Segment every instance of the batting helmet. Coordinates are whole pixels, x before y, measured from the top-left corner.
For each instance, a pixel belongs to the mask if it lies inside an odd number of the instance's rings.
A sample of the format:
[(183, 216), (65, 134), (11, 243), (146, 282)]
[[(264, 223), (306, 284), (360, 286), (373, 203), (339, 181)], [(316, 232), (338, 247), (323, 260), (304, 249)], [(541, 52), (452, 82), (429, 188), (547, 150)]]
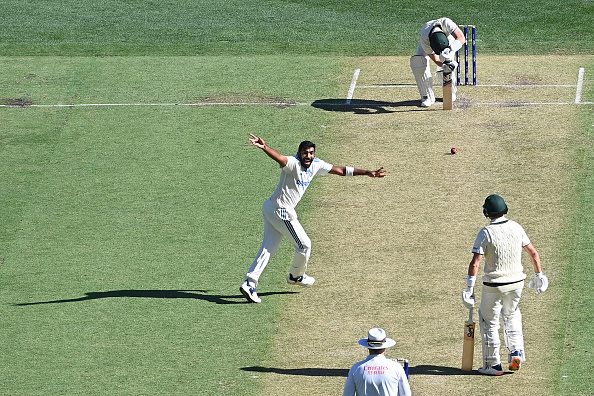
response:
[(485, 200), (483, 207), (483, 214), (487, 217), (499, 217), (508, 213), (508, 208), (504, 200), (501, 196), (496, 194), (493, 194), (488, 196)]
[(444, 49), (449, 47), (449, 41), (445, 33), (441, 29), (435, 28), (430, 34), (429, 38), (431, 47), (435, 54), (439, 55)]

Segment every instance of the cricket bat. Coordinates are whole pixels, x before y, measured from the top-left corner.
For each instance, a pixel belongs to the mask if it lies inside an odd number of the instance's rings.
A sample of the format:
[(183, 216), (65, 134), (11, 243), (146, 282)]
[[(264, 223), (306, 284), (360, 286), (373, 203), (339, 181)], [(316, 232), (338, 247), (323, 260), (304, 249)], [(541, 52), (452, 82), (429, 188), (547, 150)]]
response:
[(444, 69), (443, 76), (443, 110), (452, 110), (453, 106), (452, 95), (452, 78), (453, 74), (452, 72), (446, 73)]
[(462, 365), (461, 369), (464, 371), (471, 371), (473, 364), (474, 347), (475, 337), (475, 323), (472, 318), (473, 314), (473, 308), (470, 308), (468, 321), (465, 322), (464, 327), (464, 340), (463, 344)]

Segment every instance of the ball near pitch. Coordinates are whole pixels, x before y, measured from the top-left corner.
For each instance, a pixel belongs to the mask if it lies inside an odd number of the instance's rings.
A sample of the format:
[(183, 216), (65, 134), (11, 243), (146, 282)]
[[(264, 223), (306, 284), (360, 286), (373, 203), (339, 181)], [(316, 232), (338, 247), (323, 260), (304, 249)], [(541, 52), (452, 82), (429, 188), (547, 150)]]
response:
[(458, 150), (454, 147), (455, 148), (451, 148), (451, 154), (456, 154)]

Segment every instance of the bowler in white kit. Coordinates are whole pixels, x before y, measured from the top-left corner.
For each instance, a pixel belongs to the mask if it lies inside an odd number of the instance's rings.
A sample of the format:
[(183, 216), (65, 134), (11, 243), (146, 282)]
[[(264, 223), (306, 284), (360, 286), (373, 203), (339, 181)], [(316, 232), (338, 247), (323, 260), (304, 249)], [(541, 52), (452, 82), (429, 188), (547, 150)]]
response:
[(283, 237), (287, 237), (293, 245), (295, 250), (294, 259), (287, 278), (287, 283), (302, 286), (311, 286), (316, 280), (305, 273), (311, 252), (312, 243), (299, 221), (295, 209), (313, 178), (317, 174), (321, 175), (332, 174), (342, 176), (355, 176), (364, 175), (376, 178), (384, 177), (386, 172), (382, 167), (375, 171), (364, 170), (346, 166), (340, 167), (331, 165), (315, 156), (315, 144), (309, 141), (303, 141), (299, 146), (296, 156), (285, 156), (267, 145), (263, 139), (251, 134), (250, 142), (255, 146), (261, 149), (281, 166), (281, 176), (277, 187), (273, 195), (263, 204), (264, 228), (264, 236), (261, 248), (246, 275), (244, 283), (240, 286), (240, 290), (249, 302), (256, 303), (261, 302), (256, 290), (260, 276), (266, 267), (271, 257), (276, 254)]

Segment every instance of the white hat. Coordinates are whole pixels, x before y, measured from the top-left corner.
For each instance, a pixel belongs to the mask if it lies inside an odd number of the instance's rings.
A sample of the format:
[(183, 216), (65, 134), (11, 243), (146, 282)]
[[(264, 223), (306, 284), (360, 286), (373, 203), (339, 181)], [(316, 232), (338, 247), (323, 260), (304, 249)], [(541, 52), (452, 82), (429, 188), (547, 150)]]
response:
[(383, 329), (379, 328), (371, 328), (368, 333), (368, 337), (363, 339), (359, 340), (359, 344), (364, 347), (370, 349), (382, 349), (389, 348), (395, 345), (396, 341), (392, 339), (386, 337), (386, 333)]

